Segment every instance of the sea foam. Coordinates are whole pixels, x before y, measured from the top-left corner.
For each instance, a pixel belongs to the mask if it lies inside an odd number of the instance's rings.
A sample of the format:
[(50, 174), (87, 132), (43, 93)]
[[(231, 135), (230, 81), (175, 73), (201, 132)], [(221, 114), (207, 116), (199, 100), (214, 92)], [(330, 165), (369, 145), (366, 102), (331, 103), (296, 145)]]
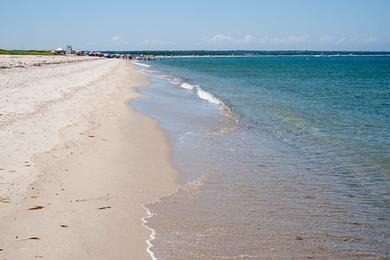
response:
[(143, 67), (148, 68), (152, 67), (150, 65), (138, 62), (133, 62), (133, 64)]
[(182, 88), (190, 90), (193, 90), (194, 88), (191, 84), (185, 83), (183, 83), (179, 86)]
[(177, 84), (180, 88), (181, 88), (189, 90), (194, 90), (199, 98), (200, 98), (209, 102), (213, 104), (219, 105), (223, 105), (225, 104), (211, 93), (206, 91), (203, 89), (198, 85), (192, 85), (188, 83), (184, 82), (185, 83)]
[(222, 101), (217, 98), (212, 94), (204, 90), (200, 87), (199, 86), (195, 86), (196, 91), (199, 98), (206, 100), (211, 103), (219, 105), (224, 105)]
[[(170, 83), (184, 89), (194, 91), (197, 95), (198, 97), (209, 102), (210, 103), (223, 107), (227, 110), (230, 110), (228, 106), (214, 95), (212, 93), (208, 92), (203, 89), (198, 85), (193, 85), (184, 81), (184, 80), (178, 77), (174, 77), (170, 75), (163, 74), (158, 72), (160, 78), (167, 80)], [(152, 66), (150, 65), (138, 62), (133, 62), (133, 64), (149, 69), (148, 70), (150, 73), (149, 68)]]
[(144, 207), (146, 210), (147, 216), (146, 216), (141, 219), (144, 227), (151, 231), (151, 233), (149, 237), (145, 242), (147, 246), (147, 248), (146, 250), (153, 260), (157, 260), (157, 258), (152, 250), (153, 245), (151, 241), (156, 239), (156, 234), (155, 230), (147, 225), (147, 219), (148, 219), (154, 216), (153, 215), (148, 208), (144, 206)]

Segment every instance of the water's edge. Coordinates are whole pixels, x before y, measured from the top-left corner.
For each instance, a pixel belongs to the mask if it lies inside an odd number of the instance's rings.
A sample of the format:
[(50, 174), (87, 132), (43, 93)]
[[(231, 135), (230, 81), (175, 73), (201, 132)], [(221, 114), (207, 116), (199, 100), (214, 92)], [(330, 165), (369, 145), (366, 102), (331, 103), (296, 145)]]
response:
[[(337, 180), (337, 176), (326, 176), (318, 170), (291, 158), (292, 150), (284, 150), (280, 153), (271, 152), (274, 146), (280, 148), (278, 143), (260, 138), (264, 150), (250, 158), (234, 158), (243, 148), (235, 147), (235, 141), (229, 145), (218, 143), (218, 136), (233, 131), (232, 138), (239, 138), (238, 142), (247, 145), (254, 141), (240, 135), (240, 120), (225, 103), (212, 94), (205, 91), (199, 86), (190, 84), (180, 79), (161, 75), (158, 80), (153, 73), (147, 72), (153, 82), (140, 91), (144, 95), (151, 93), (157, 94), (146, 102), (133, 101), (132, 105), (138, 111), (158, 121), (162, 130), (167, 134), (173, 148), (184, 152), (179, 161), (172, 156), (172, 163), (183, 176), (182, 185), (173, 193), (158, 199), (154, 202), (144, 205), (147, 214), (142, 220), (143, 225), (151, 231), (149, 239), (145, 241), (149, 255), (154, 259), (163, 258), (173, 252), (177, 255), (185, 254), (189, 257), (202, 255), (205, 251), (204, 257), (215, 257), (221, 248), (213, 248), (212, 244), (206, 245), (209, 238), (223, 240), (226, 236), (207, 232), (224, 224), (207, 217), (196, 211), (213, 205), (221, 208), (210, 210), (208, 214), (217, 214), (222, 213), (226, 216), (225, 208), (231, 206), (244, 214), (242, 218), (235, 219), (234, 212), (229, 221), (238, 221), (239, 225), (257, 218), (267, 223), (264, 228), (258, 223), (259, 230), (254, 233), (270, 236), (270, 241), (256, 245), (257, 251), (252, 249), (256, 236), (248, 240), (238, 241), (219, 245), (229, 249), (226, 255), (218, 255), (218, 257), (242, 257), (239, 252), (248, 252), (247, 256), (258, 257), (258, 250), (273, 248), (274, 252), (267, 256), (283, 256), (283, 250), (288, 249), (285, 253), (297, 257), (317, 256), (350, 257), (367, 257), (388, 256), (386, 249), (386, 217), (370, 204), (353, 189), (351, 190)], [(229, 161), (230, 156), (238, 161), (263, 157), (256, 165), (249, 165), (249, 172), (244, 172), (233, 163), (230, 167), (242, 174), (236, 176), (219, 174), (223, 168), (214, 168), (214, 162), (219, 163), (220, 157), (214, 155), (205, 162), (199, 159), (199, 155), (191, 152), (206, 149), (210, 145), (220, 146)], [(244, 183), (237, 182), (247, 193), (243, 194), (233, 186), (226, 186), (222, 192), (232, 191), (242, 203), (259, 210), (264, 209), (263, 215), (237, 204), (205, 205), (205, 201), (216, 199), (222, 202), (229, 197), (229, 193), (219, 194), (222, 188), (217, 186), (219, 178), (229, 178), (225, 184), (232, 184), (236, 182), (235, 178), (244, 178)], [(186, 243), (198, 236), (204, 237), (196, 242), (198, 248), (191, 252)], [(192, 220), (208, 228), (204, 230), (190, 227), (191, 231), (187, 229)], [(195, 140), (202, 142), (191, 151), (182, 148), (189, 142), (193, 145)], [(269, 175), (259, 176), (250, 172), (255, 168), (262, 172), (273, 172)], [(209, 177), (208, 170), (213, 173), (205, 193), (198, 193), (204, 190), (204, 185)], [(361, 212), (355, 205), (359, 201), (363, 202), (367, 209)], [(245, 196), (261, 196), (260, 204), (256, 203), (257, 199), (246, 200)], [(285, 240), (285, 246), (279, 246), (283, 241), (280, 236), (292, 237), (294, 241)], [(270, 190), (267, 183), (283, 189), (279, 191)], [(266, 186), (251, 186), (252, 181), (258, 183), (262, 180)], [(149, 69), (150, 65), (138, 64), (141, 70)], [(159, 86), (163, 81), (176, 87), (167, 87)], [(196, 107), (190, 114), (180, 111)], [(280, 230), (269, 231), (268, 228), (281, 226)], [(251, 233), (253, 223), (243, 232)], [(232, 230), (225, 230), (229, 236), (236, 231)], [(179, 229), (171, 226), (174, 222), (179, 225)], [(234, 250), (235, 245), (243, 250)], [(193, 207), (185, 208), (189, 202)], [(275, 215), (275, 209), (282, 212)], [(165, 225), (168, 229), (159, 231)], [(181, 245), (184, 249), (179, 249), (176, 245)], [(204, 162), (206, 167), (198, 166)], [(160, 227), (158, 233), (154, 226)], [(223, 141), (232, 141), (227, 137)], [(311, 215), (316, 219), (308, 219)], [(304, 227), (305, 219), (308, 226)], [(277, 165), (281, 160), (283, 165)], [(195, 120), (201, 124), (194, 124)]]

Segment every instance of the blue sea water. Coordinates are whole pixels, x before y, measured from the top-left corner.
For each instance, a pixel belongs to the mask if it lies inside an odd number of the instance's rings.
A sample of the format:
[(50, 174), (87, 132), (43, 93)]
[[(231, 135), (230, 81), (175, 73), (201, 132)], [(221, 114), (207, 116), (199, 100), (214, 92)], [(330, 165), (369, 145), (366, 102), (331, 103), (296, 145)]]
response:
[[(263, 57), (208, 57), (166, 58), (148, 62), (153, 80), (151, 86), (140, 91), (152, 98), (135, 104), (137, 108), (159, 120), (171, 136), (177, 160), (177, 167), (187, 174), (189, 180), (205, 177), (198, 192), (183, 191), (150, 208), (159, 214), (150, 224), (161, 237), (154, 242), (157, 255), (184, 254), (179, 248), (185, 248), (189, 257), (324, 257), (389, 257), (390, 169), (390, 57), (382, 56), (325, 57), (309, 56)], [(187, 222), (198, 224), (192, 227), (183, 228)], [(176, 236), (168, 231), (177, 226)], [(191, 246), (194, 240), (198, 241), (195, 250)]]

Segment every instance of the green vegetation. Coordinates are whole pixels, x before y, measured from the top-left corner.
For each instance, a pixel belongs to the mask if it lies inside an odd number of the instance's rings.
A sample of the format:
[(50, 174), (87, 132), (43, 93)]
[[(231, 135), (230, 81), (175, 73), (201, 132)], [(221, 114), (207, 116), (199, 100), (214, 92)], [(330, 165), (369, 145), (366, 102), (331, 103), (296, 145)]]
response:
[(62, 55), (64, 54), (52, 53), (50, 51), (42, 50), (8, 50), (0, 49), (0, 55)]

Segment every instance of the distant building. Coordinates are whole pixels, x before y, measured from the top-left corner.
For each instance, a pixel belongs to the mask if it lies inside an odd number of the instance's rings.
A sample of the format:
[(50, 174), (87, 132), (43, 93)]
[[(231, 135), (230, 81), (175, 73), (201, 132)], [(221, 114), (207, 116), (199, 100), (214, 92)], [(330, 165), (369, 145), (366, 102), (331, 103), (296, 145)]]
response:
[(66, 54), (72, 54), (72, 46), (71, 45), (67, 45), (66, 48)]

